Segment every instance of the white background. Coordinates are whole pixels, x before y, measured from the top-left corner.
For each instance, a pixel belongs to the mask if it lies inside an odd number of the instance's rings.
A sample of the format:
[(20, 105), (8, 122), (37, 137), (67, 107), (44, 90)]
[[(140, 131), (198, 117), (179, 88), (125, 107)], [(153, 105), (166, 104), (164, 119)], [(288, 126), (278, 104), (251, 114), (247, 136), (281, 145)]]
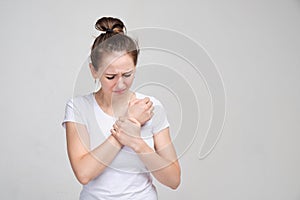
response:
[(157, 183), (160, 199), (249, 200), (258, 199), (265, 200), (300, 199), (300, 129), (299, 125), (300, 103), (300, 0), (258, 0), (248, 1), (244, 0), (178, 1), (139, 1), (135, 0), (123, 1), (72, 1), (68, 0), (52, 1), (24, 1), (2, 0), (0, 4), (1, 35), (0, 40), (0, 77), (1, 96), (0, 107), (1, 126), (0, 155), (1, 160), (0, 199), (19, 199), (70, 200), (77, 199), (81, 187), (72, 173), (66, 152), (65, 135), (60, 123), (63, 118), (66, 100), (72, 96), (75, 79), (89, 52), (90, 45), (97, 33), (94, 29), (94, 24), (99, 17), (106, 16), (120, 17), (126, 23), (128, 30), (144, 27), (161, 27), (176, 30), (192, 38), (204, 47), (216, 64), (223, 78), (227, 94), (227, 117), (222, 135), (213, 152), (203, 160), (198, 160), (199, 141), (194, 143), (191, 147), (180, 159), (182, 170), (182, 183), (175, 192)]

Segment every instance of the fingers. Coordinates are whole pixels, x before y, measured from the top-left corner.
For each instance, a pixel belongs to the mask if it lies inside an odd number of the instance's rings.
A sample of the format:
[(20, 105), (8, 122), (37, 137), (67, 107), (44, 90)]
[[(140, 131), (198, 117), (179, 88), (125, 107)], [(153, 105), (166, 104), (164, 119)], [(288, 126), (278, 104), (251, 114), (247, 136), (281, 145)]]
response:
[(151, 112), (150, 114), (150, 118), (152, 118), (154, 116), (154, 112)]
[(132, 100), (129, 102), (131, 106), (132, 105), (133, 105), (137, 103), (147, 104), (147, 103), (151, 102), (149, 97), (145, 97), (144, 99), (136, 99)]
[(154, 107), (152, 106), (149, 111), (150, 113), (150, 118), (152, 118), (154, 114)]
[(135, 104), (140, 101), (140, 99), (136, 99), (138, 98), (134, 99), (129, 102), (129, 106), (131, 106)]
[(117, 119), (116, 121), (114, 125), (113, 124), (113, 129), (117, 130), (115, 131), (118, 132), (129, 126), (128, 122), (130, 122), (130, 120), (126, 117), (119, 117), (118, 121)]
[(148, 109), (152, 107), (153, 106), (153, 102), (152, 101), (148, 101), (150, 102), (146, 103), (146, 108), (148, 108)]
[(152, 112), (153, 114), (154, 108), (154, 106), (151, 106), (149, 110), (151, 114)]
[(147, 110), (147, 111), (150, 115), (150, 118), (152, 118), (154, 114), (153, 110), (154, 112), (154, 107), (152, 102), (147, 104), (150, 104), (147, 106), (149, 106)]
[(146, 97), (143, 99), (141, 100), (145, 103), (148, 103), (150, 100), (150, 98), (148, 97)]
[(110, 131), (113, 136), (116, 136), (116, 132), (117, 133), (115, 129), (111, 129)]
[(149, 97), (145, 97), (144, 99), (134, 99), (129, 102), (129, 106), (131, 106), (138, 103), (148, 105), (146, 106), (150, 107), (154, 104), (153, 103), (150, 99)]
[(147, 97), (143, 99), (139, 102), (142, 104), (144, 104), (144, 108), (145, 110), (149, 110), (153, 105), (153, 102)]
[(113, 128), (112, 131), (113, 129), (116, 133), (119, 129), (118, 126), (115, 124), (113, 124)]
[(110, 130), (111, 134), (117, 139), (118, 138), (118, 134), (115, 128), (114, 128)]

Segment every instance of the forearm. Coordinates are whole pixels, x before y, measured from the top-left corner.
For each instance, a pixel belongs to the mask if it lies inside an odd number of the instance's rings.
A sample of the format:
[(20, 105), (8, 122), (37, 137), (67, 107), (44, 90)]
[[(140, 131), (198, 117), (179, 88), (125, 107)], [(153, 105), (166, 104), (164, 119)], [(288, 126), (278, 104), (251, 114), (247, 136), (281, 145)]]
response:
[(76, 176), (78, 179), (82, 184), (86, 184), (102, 173), (107, 166), (112, 162), (115, 157), (119, 152), (121, 148), (121, 146), (118, 142), (113, 136), (109, 136), (102, 144), (97, 147), (80, 158), (77, 165), (77, 170), (74, 170), (77, 172)]
[[(156, 152), (146, 144), (144, 140), (140, 136), (140, 124), (135, 119), (129, 118), (119, 119), (114, 126), (114, 130), (112, 132), (113, 136), (123, 145), (131, 147), (137, 154), (143, 162), (148, 169), (154, 176), (157, 180), (163, 184), (172, 188), (172, 189), (176, 189), (180, 182), (180, 169), (173, 146), (168, 136), (168, 129), (165, 129), (166, 132), (161, 134), (161, 141), (156, 143), (159, 147), (160, 151)], [(160, 145), (157, 144), (160, 143)]]
[(137, 146), (136, 144), (135, 150), (138, 155), (147, 168), (159, 182), (173, 189), (176, 189), (180, 183), (180, 168), (177, 161), (170, 161), (164, 158), (156, 152), (150, 147), (142, 140), (141, 140)]

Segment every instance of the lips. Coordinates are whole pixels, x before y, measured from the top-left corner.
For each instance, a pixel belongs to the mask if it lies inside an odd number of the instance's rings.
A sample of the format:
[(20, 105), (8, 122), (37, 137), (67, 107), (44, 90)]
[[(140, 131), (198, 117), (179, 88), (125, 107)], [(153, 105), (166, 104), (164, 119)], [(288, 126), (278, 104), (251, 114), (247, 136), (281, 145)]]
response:
[(125, 92), (127, 90), (125, 89), (121, 90), (117, 90), (113, 92), (116, 93), (120, 94)]

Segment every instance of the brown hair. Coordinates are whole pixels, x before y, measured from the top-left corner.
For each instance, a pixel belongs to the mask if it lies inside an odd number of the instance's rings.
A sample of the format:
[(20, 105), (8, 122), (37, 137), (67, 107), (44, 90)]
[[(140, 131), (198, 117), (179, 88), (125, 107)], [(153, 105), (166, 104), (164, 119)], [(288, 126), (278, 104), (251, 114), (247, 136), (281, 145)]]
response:
[(120, 52), (124, 51), (129, 54), (132, 58), (135, 65), (137, 64), (137, 62), (139, 51), (137, 41), (134, 41), (133, 39), (126, 35), (126, 28), (124, 24), (120, 19), (109, 17), (103, 17), (98, 19), (95, 25), (95, 28), (100, 31), (104, 31), (104, 33), (101, 33), (95, 40), (93, 44), (91, 49), (91, 53), (90, 57), (95, 70), (98, 70), (102, 59), (105, 54), (115, 52)]

